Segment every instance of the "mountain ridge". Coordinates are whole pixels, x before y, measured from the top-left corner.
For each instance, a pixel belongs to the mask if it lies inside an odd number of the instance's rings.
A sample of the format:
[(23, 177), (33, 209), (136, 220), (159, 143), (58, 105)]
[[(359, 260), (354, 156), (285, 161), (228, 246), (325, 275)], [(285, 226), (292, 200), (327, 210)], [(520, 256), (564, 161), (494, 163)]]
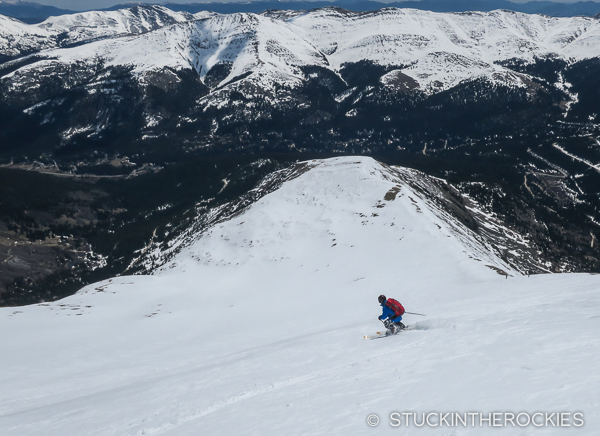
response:
[[(52, 48), (67, 47), (86, 44), (97, 40), (142, 34), (171, 24), (193, 20), (198, 18), (190, 14), (173, 12), (166, 8), (159, 6), (137, 7), (116, 11), (96, 12), (86, 12), (50, 17), (38, 24), (28, 25), (0, 15), (0, 50), (0, 55), (15, 58)], [(37, 41), (29, 41), (28, 33), (33, 34)], [(40, 44), (36, 49), (36, 42)]]
[(43, 21), (49, 17), (74, 13), (74, 11), (61, 8), (57, 8), (52, 6), (45, 6), (37, 3), (17, 0), (12, 1), (0, 0), (0, 14), (12, 17), (28, 23), (33, 24)]
[[(66, 45), (121, 35), (133, 35), (159, 29), (169, 24), (197, 21), (197, 30), (192, 27), (169, 30), (160, 35), (152, 33), (137, 44), (136, 40), (95, 44), (91, 52), (80, 49), (47, 53), (47, 57), (59, 59), (65, 55), (68, 62), (75, 60), (90, 63), (87, 59), (107, 58), (107, 65), (133, 65), (135, 71), (159, 69), (166, 66), (177, 69), (195, 69), (202, 77), (217, 63), (233, 66), (228, 75), (228, 81), (247, 72), (257, 70), (251, 65), (245, 66), (236, 56), (219, 58), (207, 52), (214, 60), (204, 64), (201, 59), (205, 50), (200, 40), (206, 37), (218, 40), (223, 32), (239, 44), (245, 39), (258, 41), (258, 36), (269, 39), (263, 43), (262, 54), (271, 58), (258, 60), (261, 69), (273, 64), (279, 72), (287, 72), (282, 84), (299, 74), (298, 66), (314, 66), (338, 70), (343, 64), (359, 59), (386, 65), (408, 66), (398, 71), (414, 79), (421, 89), (430, 93), (448, 89), (468, 77), (472, 80), (480, 75), (489, 78), (502, 76), (516, 86), (523, 86), (530, 78), (508, 70), (499, 63), (513, 58), (531, 62), (535, 59), (548, 57), (579, 60), (598, 57), (600, 50), (593, 51), (593, 47), (600, 47), (600, 24), (598, 20), (585, 18), (559, 19), (501, 11), (487, 13), (445, 14), (390, 8), (368, 13), (339, 12), (334, 8), (287, 14), (274, 12), (261, 15), (246, 14), (195, 16), (169, 16), (164, 8), (153, 8), (149, 10), (158, 21), (161, 15), (170, 18), (167, 22), (157, 21), (156, 25), (132, 27), (128, 24), (121, 30), (113, 24), (105, 30), (99, 29), (94, 20), (112, 12), (79, 14), (72, 17), (53, 19), (34, 27), (32, 31), (66, 33), (61, 39)], [(251, 33), (238, 37), (236, 26), (243, 23)], [(286, 36), (278, 39), (269, 36), (269, 26)], [(12, 36), (5, 36), (4, 48), (12, 45), (12, 52), (16, 54)], [(26, 52), (34, 45), (21, 30)], [(130, 11), (139, 16), (146, 12), (144, 8), (135, 8)], [(91, 33), (73, 34), (83, 27), (91, 29)], [(180, 41), (176, 38), (182, 33), (193, 32)], [(375, 22), (384, 27), (376, 32), (372, 30)], [(292, 58), (274, 59), (288, 52)], [(305, 45), (306, 54), (294, 53)], [(310, 54), (311, 47), (317, 47), (320, 53)], [(445, 53), (451, 53), (451, 57), (435, 59)], [(440, 68), (440, 74), (436, 76), (430, 73)], [(152, 57), (145, 57), (136, 54), (146, 52)], [(264, 21), (262, 17), (269, 17), (275, 21)], [(526, 52), (521, 51), (524, 44), (529, 48)], [(23, 66), (25, 71), (36, 66)], [(12, 73), (4, 76), (4, 80), (11, 78)], [(174, 48), (182, 45), (182, 53)], [(118, 18), (123, 23), (130, 18)], [(226, 49), (234, 47), (229, 41)], [(458, 73), (456, 78), (444, 79)], [(268, 27), (262, 30), (258, 29), (260, 25)], [(291, 72), (288, 65), (297, 70)]]
[[(269, 175), (245, 196), (233, 202), (205, 212), (202, 219), (194, 223), (166, 243), (156, 243), (146, 247), (142, 255), (130, 265), (128, 272), (150, 274), (164, 272), (177, 267), (177, 257), (199, 257), (188, 253), (200, 251), (195, 246), (204, 238), (211, 238), (216, 228), (233, 220), (244, 224), (255, 211), (277, 198), (284, 203), (295, 202), (289, 198), (283, 201), (281, 196), (293, 196), (290, 190), (296, 189), (308, 194), (297, 195), (297, 202), (310, 209), (316, 204), (323, 207), (338, 198), (345, 197), (352, 203), (361, 201), (361, 196), (370, 189), (381, 192), (380, 198), (371, 197), (372, 211), (368, 213), (364, 210), (353, 213), (363, 226), (375, 217), (379, 221), (389, 219), (386, 207), (398, 205), (394, 201), (403, 202), (403, 208), (412, 209), (425, 221), (430, 221), (431, 231), (441, 231), (445, 238), (453, 239), (464, 246), (469, 258), (474, 259), (501, 275), (519, 275), (547, 272), (551, 264), (540, 259), (541, 252), (536, 250), (527, 238), (511, 230), (496, 216), (484, 212), (476, 202), (463, 196), (444, 180), (433, 178), (421, 172), (406, 168), (384, 165), (371, 158), (352, 156), (301, 162)], [(341, 179), (336, 189), (327, 185), (332, 177)], [(227, 262), (214, 259), (211, 253), (207, 264)], [(277, 223), (265, 226), (272, 232)], [(261, 235), (252, 239), (266, 239), (269, 235)], [(303, 195), (308, 195), (310, 200), (304, 202)], [(390, 228), (396, 223), (390, 222)]]

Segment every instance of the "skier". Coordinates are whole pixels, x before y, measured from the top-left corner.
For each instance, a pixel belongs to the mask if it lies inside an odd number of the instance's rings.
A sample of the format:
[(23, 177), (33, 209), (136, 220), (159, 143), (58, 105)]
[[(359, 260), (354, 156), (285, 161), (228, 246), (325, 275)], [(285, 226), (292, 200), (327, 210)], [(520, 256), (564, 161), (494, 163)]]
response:
[(395, 334), (407, 327), (401, 322), (405, 310), (403, 306), (397, 301), (391, 298), (387, 299), (385, 295), (379, 295), (378, 300), (382, 307), (382, 315), (377, 318), (382, 321), (387, 329), (386, 335)]

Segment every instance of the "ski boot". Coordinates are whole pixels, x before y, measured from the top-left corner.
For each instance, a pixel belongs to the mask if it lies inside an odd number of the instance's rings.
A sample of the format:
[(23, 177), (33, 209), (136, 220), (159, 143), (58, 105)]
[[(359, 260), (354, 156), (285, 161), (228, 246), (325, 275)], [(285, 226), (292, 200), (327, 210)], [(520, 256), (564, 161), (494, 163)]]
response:
[(388, 319), (386, 319), (383, 323), (385, 324), (384, 325), (387, 329), (385, 333), (386, 336), (392, 335), (396, 333), (398, 331), (396, 327), (392, 321)]
[(398, 332), (405, 329), (407, 327), (400, 321), (397, 322), (393, 324), (396, 326)]

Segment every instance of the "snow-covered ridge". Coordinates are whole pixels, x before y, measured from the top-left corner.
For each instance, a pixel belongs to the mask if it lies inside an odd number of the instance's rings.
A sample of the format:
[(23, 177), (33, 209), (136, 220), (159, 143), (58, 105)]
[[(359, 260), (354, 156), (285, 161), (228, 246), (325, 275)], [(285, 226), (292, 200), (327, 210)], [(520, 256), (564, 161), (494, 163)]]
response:
[(139, 7), (114, 11), (96, 11), (80, 13), (49, 18), (43, 22), (36, 25), (39, 29), (44, 29), (51, 33), (62, 35), (64, 39), (62, 39), (63, 44), (70, 44), (102, 38), (123, 35), (134, 35), (141, 34), (176, 23), (181, 23), (195, 19), (194, 15), (184, 12), (174, 12), (169, 9), (159, 6), (149, 6)]
[(323, 52), (332, 52), (327, 58), (336, 66), (359, 59), (369, 59), (383, 64), (404, 65), (417, 61), (425, 54), (440, 52), (453, 53), (489, 63), (515, 58), (530, 60), (549, 55), (577, 59), (600, 56), (600, 19), (584, 17), (559, 18), (500, 10), (490, 12), (440, 13), (419, 10), (390, 8), (368, 13), (353, 13), (333, 8), (325, 8), (293, 16), (287, 20), (305, 31), (309, 39)]
[(212, 15), (208, 13), (200, 13), (195, 15), (184, 12), (175, 12), (161, 6), (136, 6), (131, 8), (112, 11), (95, 11), (51, 17), (41, 23), (29, 25), (8, 17), (0, 16), (0, 54), (11, 56), (16, 56), (53, 48), (85, 43), (100, 39), (138, 35), (170, 25), (190, 21)]
[(415, 80), (421, 89), (431, 92), (448, 89), (464, 80), (480, 77), (521, 86), (529, 79), (524, 75), (516, 74), (496, 64), (497, 62), (515, 58), (531, 62), (536, 58), (553, 57), (576, 60), (600, 56), (600, 20), (586, 17), (558, 18), (499, 10), (490, 12), (450, 13), (438, 13), (420, 10), (388, 8), (368, 13), (354, 13), (333, 8), (325, 8), (315, 11), (282, 15), (283, 19), (301, 28), (315, 47), (327, 55), (327, 59), (334, 68), (340, 68), (343, 64), (360, 60), (369, 60), (382, 65), (402, 66), (399, 71)]
[(307, 41), (297, 34), (292, 25), (260, 15), (240, 13), (228, 15), (200, 14), (201, 18), (155, 30), (136, 37), (118, 38), (97, 41), (78, 47), (45, 51), (44, 55), (51, 59), (24, 67), (12, 73), (17, 76), (36, 70), (66, 63), (95, 64), (100, 58), (105, 66), (131, 65), (133, 73), (140, 75), (167, 67), (177, 70), (194, 69), (203, 78), (211, 68), (220, 63), (231, 67), (226, 77), (213, 85), (218, 87), (243, 74), (251, 74), (250, 80), (264, 87), (269, 87), (275, 82), (284, 83), (289, 87), (299, 84), (304, 77), (298, 67), (310, 65), (327, 66), (327, 59)]
[(299, 67), (310, 65), (326, 68), (335, 73), (346, 63), (367, 60), (383, 65), (398, 66), (397, 72), (412, 79), (413, 87), (432, 94), (450, 88), (466, 80), (481, 78), (525, 88), (530, 82), (529, 76), (510, 71), (497, 63), (515, 58), (530, 62), (537, 58), (556, 57), (571, 61), (600, 56), (600, 19), (584, 17), (560, 18), (503, 11), (463, 13), (437, 13), (418, 10), (390, 8), (368, 13), (354, 13), (334, 8), (327, 8), (305, 12), (267, 12), (262, 15), (240, 13), (227, 15), (204, 13), (194, 15), (173, 12), (157, 5), (110, 12), (93, 12), (53, 18), (33, 27), (4, 18), (0, 20), (0, 45), (3, 54), (13, 56), (33, 50), (37, 43), (40, 50), (56, 46), (59, 40), (71, 44), (111, 37), (111, 39), (75, 48), (46, 51), (44, 55), (61, 63), (104, 59), (107, 65), (130, 65), (140, 74), (166, 67), (178, 69), (195, 69), (203, 77), (215, 65), (222, 64), (230, 67), (228, 77), (210, 85), (217, 88), (244, 74), (252, 74), (246, 81), (269, 88), (275, 83), (293, 86), (303, 80)]
[[(385, 237), (394, 242), (388, 248), (401, 258), (405, 252), (413, 252), (415, 259), (430, 250), (442, 250), (466, 262), (473, 262), (484, 270), (510, 275), (544, 270), (526, 239), (505, 227), (499, 220), (480, 211), (475, 204), (467, 203), (443, 181), (408, 168), (386, 166), (370, 158), (349, 157), (303, 162), (266, 178), (246, 199), (222, 206), (206, 214), (203, 219), (170, 243), (168, 247), (148, 247), (136, 266), (144, 265), (144, 271), (151, 272), (158, 267), (163, 271), (198, 262), (205, 265), (245, 264), (258, 257), (278, 262), (299, 262), (285, 254), (285, 241), (297, 238), (297, 245), (306, 237), (320, 247), (315, 250), (335, 257), (337, 252), (355, 251), (360, 257), (360, 250), (349, 250), (357, 242), (355, 235), (367, 245)], [(420, 248), (411, 244), (419, 239)], [(327, 245), (332, 237), (334, 242), (331, 248)]]

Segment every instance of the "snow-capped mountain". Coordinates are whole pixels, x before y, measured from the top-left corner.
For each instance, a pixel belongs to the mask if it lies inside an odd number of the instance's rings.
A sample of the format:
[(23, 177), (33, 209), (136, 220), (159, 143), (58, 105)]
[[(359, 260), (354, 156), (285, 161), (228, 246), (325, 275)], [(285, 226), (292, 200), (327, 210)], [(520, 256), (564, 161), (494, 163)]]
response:
[[(369, 62), (386, 67), (396, 79), (382, 78), (381, 84), (420, 91), (428, 95), (450, 89), (462, 83), (481, 79), (504, 86), (538, 89), (539, 85), (532, 83), (534, 76), (508, 68), (504, 63), (515, 59), (530, 65), (538, 59), (560, 59), (570, 63), (600, 56), (600, 21), (593, 17), (556, 18), (505, 11), (444, 14), (415, 10), (387, 9), (366, 13), (355, 13), (333, 8), (304, 12), (268, 12), (262, 15), (240, 13), (228, 15), (176, 13), (158, 6), (107, 12), (91, 12), (50, 18), (39, 25), (29, 26), (3, 17), (1, 28), (3, 56), (14, 56), (34, 51), (39, 52), (40, 60), (23, 66), (2, 78), (7, 93), (29, 94), (30, 75), (42, 68), (46, 76), (54, 69), (61, 70), (76, 62), (79, 70), (87, 67), (96, 69), (99, 61), (104, 67), (125, 67), (137, 76), (159, 72), (165, 68), (195, 71), (209, 88), (218, 93), (209, 99), (211, 105), (222, 106), (230, 97), (230, 93), (222, 93), (223, 86), (252, 98), (258, 93), (271, 96), (275, 89), (297, 87), (308, 83), (315, 72), (307, 73), (302, 68), (318, 68), (330, 75), (326, 80), (335, 82), (343, 67), (358, 61)], [(79, 44), (99, 40), (75, 48), (47, 50), (53, 46)], [(214, 67), (219, 67), (218, 80), (206, 78)], [(344, 86), (341, 78), (333, 87)]]
[(147, 6), (113, 11), (89, 12), (51, 17), (36, 26), (37, 27), (64, 36), (60, 42), (65, 45), (79, 43), (107, 37), (124, 36), (143, 34), (169, 25), (194, 20), (194, 15), (183, 12), (174, 12), (169, 9), (159, 6)]
[[(380, 65), (395, 66), (421, 89), (431, 92), (447, 89), (463, 81), (483, 77), (526, 87), (531, 78), (498, 65), (503, 61), (519, 59), (529, 63), (539, 58), (557, 58), (574, 61), (600, 56), (600, 23), (598, 19), (585, 17), (557, 18), (504, 11), (444, 14), (416, 10), (386, 9), (368, 13), (355, 13), (333, 8), (304, 12), (267, 12), (264, 16), (252, 14), (219, 15), (206, 13), (201, 17), (153, 6), (108, 12), (91, 12), (50, 18), (39, 25), (28, 26), (3, 18), (5, 54), (15, 55), (18, 46), (30, 49), (40, 37), (57, 38), (63, 44), (79, 43), (100, 38), (145, 34), (137, 38), (106, 41), (83, 48), (46, 52), (44, 56), (59, 64), (72, 62), (74, 58), (91, 63), (93, 59), (105, 59), (108, 65), (132, 65), (137, 73), (153, 71), (165, 66), (180, 69), (196, 69), (202, 77), (216, 64), (232, 65), (228, 78), (213, 85), (218, 87), (232, 78), (251, 71), (250, 83), (259, 82), (268, 89), (300, 75), (298, 68), (306, 65), (325, 67), (336, 73), (343, 65), (361, 60), (371, 61)], [(23, 42), (6, 39), (15, 27)], [(52, 42), (39, 43), (39, 50), (47, 48)], [(162, 31), (147, 34), (156, 28)]]
[[(99, 39), (129, 36), (142, 34), (169, 25), (193, 20), (197, 18), (193, 15), (185, 12), (175, 12), (161, 6), (135, 7), (114, 11), (88, 12), (50, 17), (42, 23), (32, 25), (28, 25), (17, 20), (6, 17), (0, 16), (0, 54), (13, 57), (56, 47), (63, 47), (78, 44), (88, 43)], [(199, 16), (208, 15), (200, 12)]]
[(51, 6), (46, 6), (33, 2), (18, 0), (0, 0), (0, 14), (18, 19), (30, 23), (37, 23), (42, 21), (50, 16), (55, 16), (73, 13), (72, 11)]
[(553, 57), (577, 60), (600, 56), (600, 23), (598, 19), (578, 17), (565, 20), (539, 15), (530, 15), (508, 11), (503, 11), (444, 14), (408, 9), (383, 9), (375, 12), (358, 14), (331, 8), (307, 13), (281, 13), (281, 18), (303, 29), (318, 49), (327, 55), (329, 62), (335, 67), (360, 59), (369, 60), (383, 65), (406, 66), (401, 71), (413, 79), (424, 89), (448, 89), (463, 80), (479, 77), (496, 78), (518, 84), (519, 80), (513, 73), (497, 65), (501, 61), (517, 58), (532, 63), (536, 58)]
[(489, 12), (449, 13), (438, 13), (409, 9), (398, 9), (392, 8), (366, 13), (358, 14), (332, 8), (302, 13), (277, 13), (281, 18), (302, 28), (319, 49), (329, 53), (332, 64), (337, 66), (355, 59), (368, 59), (392, 65), (409, 64), (422, 57), (424, 53), (446, 52), (469, 57), (490, 63), (513, 58), (523, 58), (527, 60), (549, 55), (568, 57), (576, 59), (598, 56), (600, 50), (594, 43), (599, 37), (600, 30), (598, 20), (594, 18), (578, 17), (565, 20), (541, 15), (531, 15), (503, 10)]
[[(523, 90), (531, 99), (540, 91), (567, 102), (576, 100), (562, 81), (541, 83), (535, 74), (513, 68), (506, 63), (535, 64), (539, 59), (568, 64), (600, 55), (600, 21), (592, 17), (555, 18), (502, 11), (487, 13), (442, 14), (416, 10), (385, 9), (368, 13), (353, 13), (333, 8), (304, 12), (268, 12), (263, 15), (247, 14), (218, 15), (210, 13), (190, 14), (173, 12), (157, 6), (109, 12), (94, 12), (51, 18), (35, 27), (4, 18), (3, 55), (10, 56), (37, 51), (36, 58), (13, 61), (7, 64), (1, 82), (6, 101), (19, 103), (27, 113), (45, 112), (53, 95), (63, 90), (82, 87), (88, 95), (95, 91), (98, 78), (109, 78), (115, 68), (121, 78), (125, 71), (143, 85), (157, 82), (152, 76), (163, 75), (172, 78), (158, 79), (163, 83), (189, 83), (178, 74), (190, 72), (206, 89), (196, 92), (196, 104), (202, 111), (241, 108), (236, 96), (255, 100), (254, 110), (222, 115), (223, 121), (269, 119), (275, 109), (303, 107), (298, 89), (324, 85), (339, 103), (352, 95), (355, 102), (373, 93), (350, 86), (342, 71), (353, 65), (367, 62), (384, 69), (378, 82), (384, 93), (413, 95), (416, 100), (472, 82), (485, 81), (487, 87), (504, 87)], [(188, 115), (176, 122), (184, 126), (197, 117)], [(157, 125), (156, 116), (146, 116), (148, 126)], [(77, 47), (51, 49), (51, 45), (73, 45)], [(101, 129), (106, 122), (97, 119), (94, 124)], [(39, 84), (52, 79), (51, 89)], [(69, 126), (84, 132), (87, 126)], [(331, 116), (317, 114), (317, 121)]]
[[(279, 185), (247, 208), (181, 240), (175, 254), (155, 275), (117, 277), (85, 287), (75, 295), (57, 302), (0, 310), (0, 327), (5, 334), (0, 370), (0, 432), (6, 436), (140, 434), (184, 435), (245, 433), (267, 434), (275, 430), (287, 435), (399, 433), (390, 423), (390, 412), (427, 413), (529, 413), (569, 413), (571, 428), (560, 429), (577, 434), (572, 415), (581, 412), (587, 434), (593, 434), (600, 426), (595, 400), (600, 383), (597, 373), (598, 275), (553, 275), (523, 276), (448, 211), (443, 182), (403, 168), (384, 166), (369, 158), (350, 157), (301, 163), (288, 172), (271, 176)], [(378, 294), (399, 299), (409, 311), (427, 316), (405, 315), (403, 321), (414, 329), (389, 338), (367, 342), (362, 336), (380, 330)], [(439, 435), (440, 427), (402, 426), (403, 435)], [(487, 425), (459, 426), (464, 435), (496, 434), (498, 429)], [(555, 432), (556, 414), (545, 430), (532, 425), (518, 429), (521, 435)], [(366, 419), (372, 413), (381, 418), (379, 428), (369, 429)], [(498, 222), (486, 221), (486, 225), (504, 233)], [(514, 254), (525, 253), (513, 245)]]

